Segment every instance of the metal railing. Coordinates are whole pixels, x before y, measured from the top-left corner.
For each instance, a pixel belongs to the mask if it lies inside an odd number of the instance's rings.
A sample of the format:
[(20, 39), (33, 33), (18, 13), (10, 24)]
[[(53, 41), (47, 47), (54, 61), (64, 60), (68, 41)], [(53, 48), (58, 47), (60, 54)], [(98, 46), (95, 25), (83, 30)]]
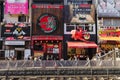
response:
[(22, 68), (20, 69), (25, 68), (74, 68), (72, 67), (77, 68), (82, 68), (93, 67), (97, 67), (95, 68), (99, 67), (98, 68), (102, 67), (100, 68), (106, 67), (104, 68), (108, 67), (112, 68), (110, 67), (115, 67), (119, 68), (120, 66), (120, 61), (108, 60), (90, 60), (92, 61), (88, 60), (89, 61), (85, 60), (80, 60), (76, 61), (72, 60), (74, 61), (63, 60), (65, 61), (53, 60), (47, 60), (49, 61), (45, 60), (41, 61), (27, 60), (18, 60), (14, 61), (0, 61), (0, 69), (15, 69)]

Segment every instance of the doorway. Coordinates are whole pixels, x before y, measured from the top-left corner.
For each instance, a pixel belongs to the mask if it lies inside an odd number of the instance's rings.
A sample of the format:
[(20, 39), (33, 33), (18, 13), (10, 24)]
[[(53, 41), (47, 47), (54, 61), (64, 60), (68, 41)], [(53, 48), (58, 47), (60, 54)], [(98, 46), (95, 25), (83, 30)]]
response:
[(21, 51), (17, 50), (16, 52), (16, 56), (17, 60), (23, 60), (24, 58), (24, 51)]

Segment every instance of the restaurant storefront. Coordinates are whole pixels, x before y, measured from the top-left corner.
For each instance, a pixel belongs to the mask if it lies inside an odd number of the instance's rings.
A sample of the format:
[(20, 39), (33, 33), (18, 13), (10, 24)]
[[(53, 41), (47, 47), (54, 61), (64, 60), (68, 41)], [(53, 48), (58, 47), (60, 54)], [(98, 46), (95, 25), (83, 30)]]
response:
[[(65, 18), (64, 23), (65, 21), (64, 26), (64, 50), (66, 55), (66, 59), (70, 58), (71, 56), (73, 57), (75, 56), (80, 57), (80, 55), (85, 57), (85, 58), (84, 61), (88, 56), (91, 60), (92, 57), (96, 52), (97, 45), (96, 44), (97, 39), (96, 32), (95, 15), (95, 8), (92, 0), (77, 1), (77, 0), (76, 1), (72, 0), (66, 0), (65, 7)], [(75, 30), (76, 31), (75, 35), (78, 34), (76, 37), (76, 38), (72, 38), (71, 34), (72, 36)], [(83, 29), (82, 30), (80, 33), (79, 29)], [(85, 32), (86, 36), (85, 38), (84, 34)], [(90, 46), (89, 45), (89, 44), (93, 46), (92, 47)], [(76, 39), (77, 37), (79, 39)], [(88, 45), (88, 47), (85, 46)], [(88, 33), (88, 37), (87, 35)], [(87, 44), (86, 42), (87, 40)], [(92, 45), (91, 43), (92, 41)]]
[(29, 48), (31, 48), (30, 44), (31, 46), (30, 42), (31, 38), (30, 40), (30, 27), (29, 23), (15, 23), (17, 24), (13, 23), (6, 23), (2, 25), (1, 32), (2, 30), (1, 36), (4, 37), (3, 43), (4, 51), (5, 55), (4, 53), (4, 58), (8, 59), (12, 58), (12, 59), (14, 58), (18, 60), (20, 60), (27, 59), (30, 54), (31, 56), (31, 49)]
[(33, 36), (32, 39), (32, 43), (34, 55), (36, 57), (42, 56), (44, 60), (49, 60), (47, 59), (52, 60), (57, 60), (61, 58), (62, 58), (62, 42), (63, 44), (62, 40), (63, 42), (63, 37), (61, 36)]
[[(62, 1), (61, 0), (59, 4), (59, 0), (58, 0), (58, 3), (56, 3), (57, 1), (53, 2), (55, 1), (50, 1), (44, 0), (46, 1), (38, 0), (40, 1), (34, 0), (33, 0), (32, 9), (32, 20), (33, 24), (31, 25), (33, 25), (32, 30), (32, 46), (33, 56), (36, 57), (42, 57), (42, 59), (47, 60), (56, 60), (61, 59), (63, 54), (62, 52), (63, 52), (62, 48), (63, 40), (63, 33), (64, 29), (63, 24), (63, 9), (64, 7), (62, 3), (61, 3)], [(40, 4), (37, 4), (38, 3)], [(52, 3), (54, 4), (51, 4)]]

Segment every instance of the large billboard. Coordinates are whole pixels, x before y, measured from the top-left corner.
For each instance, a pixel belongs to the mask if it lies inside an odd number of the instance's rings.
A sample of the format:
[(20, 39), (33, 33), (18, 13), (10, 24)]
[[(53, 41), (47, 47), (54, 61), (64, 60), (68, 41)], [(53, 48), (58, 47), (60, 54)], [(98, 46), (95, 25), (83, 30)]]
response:
[(5, 13), (8, 14), (8, 13), (11, 14), (28, 14), (28, 0), (6, 0), (5, 3)]
[(120, 17), (120, 0), (98, 0), (98, 16), (101, 17)]
[(95, 20), (94, 21), (95, 17), (95, 9), (94, 5), (93, 5), (91, 0), (87, 1), (89, 0), (82, 1), (84, 0), (67, 0), (64, 10), (64, 22), (67, 23), (90, 23), (94, 24)]
[(62, 35), (64, 30), (62, 29), (64, 28), (63, 23), (63, 7), (65, 6), (57, 4), (56, 5), (46, 4), (32, 4), (32, 23), (33, 21), (32, 27), (33, 25), (32, 30), (32, 34), (35, 35), (52, 35), (50, 34), (55, 35)]
[(26, 36), (30, 36), (30, 26), (29, 26), (26, 24), (20, 23), (16, 25), (17, 24), (8, 23), (3, 25), (2, 24), (1, 33), (2, 38), (3, 37), (7, 37), (5, 38), (10, 37), (14, 37), (16, 39), (20, 39)]

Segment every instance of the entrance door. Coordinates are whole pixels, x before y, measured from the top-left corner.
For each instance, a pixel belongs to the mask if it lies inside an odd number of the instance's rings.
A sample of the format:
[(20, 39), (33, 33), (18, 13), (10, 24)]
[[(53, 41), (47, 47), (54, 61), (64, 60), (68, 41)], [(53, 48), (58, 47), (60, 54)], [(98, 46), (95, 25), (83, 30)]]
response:
[(17, 60), (23, 60), (24, 58), (24, 51), (16, 51), (16, 56)]

